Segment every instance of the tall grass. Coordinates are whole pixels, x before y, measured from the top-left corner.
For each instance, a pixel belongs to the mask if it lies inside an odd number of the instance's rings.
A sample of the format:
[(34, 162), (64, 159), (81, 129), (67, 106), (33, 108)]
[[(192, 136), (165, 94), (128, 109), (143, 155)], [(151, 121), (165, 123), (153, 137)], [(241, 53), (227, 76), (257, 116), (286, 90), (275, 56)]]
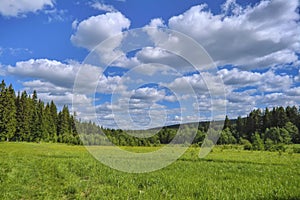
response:
[[(114, 170), (102, 164), (91, 156), (84, 147), (55, 144), (11, 143), (0, 143), (0, 199), (300, 199), (300, 154), (296, 154), (272, 152), (245, 151), (238, 149), (226, 149), (218, 147), (204, 159), (197, 158), (199, 148), (191, 148), (176, 162), (161, 170), (143, 174), (131, 174)], [(151, 147), (134, 147), (132, 151), (141, 152), (152, 151)]]

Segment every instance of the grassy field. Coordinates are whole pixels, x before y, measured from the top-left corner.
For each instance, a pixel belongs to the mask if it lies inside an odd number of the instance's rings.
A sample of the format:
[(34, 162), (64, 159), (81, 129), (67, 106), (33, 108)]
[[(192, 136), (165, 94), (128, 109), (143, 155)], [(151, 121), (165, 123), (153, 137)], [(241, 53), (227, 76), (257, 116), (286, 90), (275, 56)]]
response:
[[(253, 152), (234, 149), (215, 148), (204, 160), (197, 157), (199, 149), (191, 147), (181, 158), (171, 165), (161, 170), (143, 174), (131, 174), (113, 170), (97, 161), (86, 151), (84, 147), (55, 144), (11, 143), (0, 143), (0, 199), (300, 199), (300, 154), (271, 152)], [(141, 152), (149, 151), (149, 147), (135, 147), (130, 150)]]

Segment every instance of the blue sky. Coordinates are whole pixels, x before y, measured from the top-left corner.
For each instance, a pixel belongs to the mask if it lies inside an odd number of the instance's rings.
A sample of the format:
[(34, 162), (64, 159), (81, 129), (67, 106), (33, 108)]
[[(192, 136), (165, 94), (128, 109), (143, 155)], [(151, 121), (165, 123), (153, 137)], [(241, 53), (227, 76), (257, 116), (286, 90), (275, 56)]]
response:
[[(97, 120), (100, 124), (108, 127), (133, 128), (148, 128), (154, 126), (199, 120), (222, 119), (226, 113), (230, 117), (245, 116), (251, 109), (277, 106), (300, 105), (300, 64), (299, 59), (300, 51), (299, 0), (269, 0), (264, 1), (252, 0), (247, 1), (229, 0), (218, 0), (214, 1), (202, 0), (163, 0), (125, 0), (103, 1), (93, 0), (89, 1), (71, 0), (67, 1), (57, 0), (16, 1), (2, 0), (0, 6), (0, 77), (8, 83), (12, 83), (17, 90), (38, 91), (39, 97), (46, 101), (54, 100), (60, 105), (67, 104), (73, 107), (83, 119)], [(181, 33), (202, 47), (212, 60), (215, 70), (206, 70), (202, 61), (201, 52), (192, 52), (193, 45), (181, 37), (182, 56), (170, 51), (175, 43), (172, 38), (181, 38), (174, 32), (168, 32), (165, 28)], [(126, 47), (137, 41), (129, 37), (132, 30), (141, 28), (135, 34), (143, 34), (141, 30), (151, 26), (151, 31), (146, 31), (147, 36), (141, 36), (140, 48), (126, 53)], [(201, 64), (192, 67), (188, 60), (189, 55), (192, 60)], [(97, 46), (108, 38), (112, 38), (103, 49), (103, 45)], [(102, 65), (116, 56), (120, 56), (107, 66)], [(226, 106), (226, 112), (215, 112), (215, 110), (222, 111)], [(101, 60), (95, 61), (92, 54)]]

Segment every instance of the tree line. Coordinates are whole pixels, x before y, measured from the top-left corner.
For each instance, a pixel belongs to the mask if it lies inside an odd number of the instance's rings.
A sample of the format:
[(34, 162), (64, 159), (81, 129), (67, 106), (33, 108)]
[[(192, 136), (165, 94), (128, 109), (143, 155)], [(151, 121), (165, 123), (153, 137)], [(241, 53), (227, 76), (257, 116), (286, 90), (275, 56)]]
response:
[[(149, 135), (148, 132), (157, 130), (131, 131), (125, 130), (104, 128), (99, 126), (92, 122), (82, 122), (76, 119), (76, 114), (71, 114), (67, 106), (63, 106), (59, 112), (57, 107), (53, 101), (45, 103), (38, 98), (36, 90), (30, 95), (25, 91), (16, 93), (11, 84), (8, 87), (3, 80), (0, 85), (0, 141), (53, 142), (73, 144), (78, 145), (82, 144), (91, 145), (109, 145), (112, 143), (122, 146), (152, 146), (170, 143), (177, 133), (179, 125), (176, 125), (160, 128), (157, 134), (147, 138), (140, 138), (127, 133), (142, 134)], [(231, 120), (226, 116), (223, 129), (220, 134), (218, 144), (240, 144), (244, 145), (245, 149), (262, 150), (276, 150), (282, 148), (284, 144), (300, 143), (300, 136), (299, 132), (300, 126), (300, 113), (296, 106), (289, 107), (276, 107), (271, 110), (267, 108), (265, 110), (257, 109), (250, 112), (248, 116), (243, 118), (239, 117)], [(181, 133), (182, 141), (193, 132), (197, 132), (192, 144), (201, 145), (206, 135), (209, 126), (209, 122), (200, 122), (197, 127), (192, 124), (186, 124), (187, 128)]]
[(26, 91), (16, 94), (11, 84), (7, 87), (3, 79), (0, 85), (0, 141), (15, 141), (38, 142), (42, 141), (47, 142), (56, 142), (65, 143), (80, 144), (80, 139), (75, 126), (75, 119), (74, 115), (71, 115), (67, 106), (64, 106), (59, 113), (57, 107), (53, 101), (46, 104), (37, 97), (37, 93), (35, 90), (32, 95), (28, 95)]
[(218, 142), (220, 144), (233, 144), (237, 143), (245, 145), (245, 149), (262, 150), (276, 150), (282, 148), (284, 144), (300, 143), (300, 135), (299, 131), (300, 127), (300, 113), (296, 106), (288, 106), (285, 108), (281, 106), (279, 107), (275, 107), (270, 111), (267, 107), (265, 110), (257, 109), (252, 111), (247, 117), (243, 118), (239, 117), (235, 120), (229, 120), (227, 116), (226, 117), (222, 133), (220, 138)]

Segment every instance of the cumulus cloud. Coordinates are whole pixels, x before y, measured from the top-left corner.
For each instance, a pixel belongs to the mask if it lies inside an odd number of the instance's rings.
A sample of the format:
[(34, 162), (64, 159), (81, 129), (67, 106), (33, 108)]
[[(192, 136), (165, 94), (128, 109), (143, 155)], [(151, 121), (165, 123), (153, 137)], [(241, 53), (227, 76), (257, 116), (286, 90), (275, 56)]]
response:
[(262, 79), (261, 84), (258, 88), (261, 92), (271, 92), (284, 91), (290, 88), (292, 84), (292, 78), (287, 75), (280, 76), (282, 75), (276, 75), (273, 71), (269, 71), (264, 74)]
[(138, 89), (129, 90), (125, 93), (118, 94), (115, 99), (113, 96), (111, 100), (96, 106), (96, 110), (97, 116), (102, 125), (110, 127), (116, 127), (124, 129), (143, 129), (161, 126), (166, 124), (171, 122), (166, 119), (176, 112), (177, 116), (181, 112), (176, 108), (167, 108), (167, 106), (161, 103), (166, 101), (173, 102), (177, 100), (175, 96), (171, 94), (167, 94), (166, 90), (163, 88), (143, 87)]
[(299, 95), (294, 95), (298, 93), (299, 93), (299, 88), (293, 89), (294, 88), (290, 89), (286, 92), (278, 92), (267, 94), (263, 96), (259, 96), (257, 99), (260, 103), (269, 107), (282, 106), (286, 107), (287, 106), (291, 106), (298, 105), (300, 100), (299, 97)]
[(179, 68), (182, 72), (183, 70), (183, 69), (189, 67), (187, 68), (191, 69), (191, 64), (189, 63), (183, 58), (178, 55), (174, 54), (163, 49), (158, 47), (145, 47), (136, 54), (136, 59), (142, 63), (157, 63), (169, 66), (178, 70)]
[(236, 68), (235, 68), (231, 70), (225, 69), (223, 69), (219, 71), (218, 72), (226, 85), (236, 85), (241, 87), (246, 86), (253, 85), (257, 85), (261, 79), (262, 75), (259, 73), (247, 71), (241, 71)]
[(47, 93), (51, 95), (67, 93), (65, 92), (71, 92), (71, 90), (70, 88), (62, 87), (52, 84), (54, 83), (48, 82), (47, 82), (39, 80), (33, 80), (31, 81), (26, 81), (21, 84), (24, 86), (24, 90), (28, 91), (32, 91), (35, 90), (39, 92), (40, 93)]
[(96, 90), (96, 91), (103, 94), (121, 93), (122, 93), (126, 90), (126, 86), (123, 83), (124, 80), (119, 76), (107, 76), (109, 77), (103, 76), (102, 75), (100, 79), (99, 77), (98, 86)]
[(135, 90), (132, 91), (131, 100), (133, 102), (140, 102), (140, 100), (148, 102), (153, 102), (164, 101), (169, 101), (173, 102), (176, 101), (176, 97), (173, 95), (167, 95), (165, 89), (159, 89), (151, 87), (142, 87), (144, 88), (139, 88)]
[(172, 29), (185, 33), (198, 41), (208, 52), (211, 55), (218, 65), (232, 64), (252, 68), (268, 67), (288, 63), (292, 63), (297, 61), (296, 53), (300, 52), (300, 43), (299, 34), (300, 36), (299, 15), (296, 10), (300, 3), (296, 0), (287, 1), (283, 0), (263, 1), (252, 7), (241, 8), (233, 0), (229, 0), (224, 4), (224, 9), (228, 11), (230, 5), (234, 5), (234, 9), (238, 9), (232, 15), (222, 14), (215, 15), (209, 11), (205, 10), (205, 5), (194, 6), (184, 13), (180, 15), (170, 18), (167, 25)]
[(236, 68), (235, 68), (231, 70), (225, 69), (218, 71), (218, 73), (222, 78), (223, 79), (226, 86), (235, 89), (248, 86), (257, 87), (257, 91), (260, 92), (271, 92), (285, 90), (291, 87), (291, 86), (293, 82), (292, 78), (287, 75), (276, 75), (274, 71), (270, 70), (264, 73), (253, 72), (249, 71), (242, 71)]
[[(122, 13), (118, 12), (110, 12), (108, 13), (91, 17), (78, 23), (74, 23), (73, 25), (75, 28), (75, 24), (77, 24), (76, 28), (76, 32), (71, 36), (72, 43), (78, 46), (86, 48), (91, 50), (97, 46), (101, 42), (108, 38), (116, 35), (122, 33), (122, 30), (128, 29), (130, 25), (130, 20), (125, 17)], [(116, 47), (119, 43), (117, 45), (113, 45)]]
[(243, 9), (240, 5), (236, 3), (236, 0), (228, 0), (221, 6), (223, 13), (225, 13), (227, 15), (234, 14), (232, 15), (237, 15), (241, 13)]
[[(35, 60), (33, 59), (27, 61), (17, 62), (15, 66), (8, 66), (5, 70), (8, 75), (14, 75), (24, 80), (22, 84), (26, 90), (31, 91), (36, 90), (40, 93), (43, 93), (43, 97), (49, 94), (49, 98), (44, 98), (47, 99), (57, 96), (58, 100), (64, 96), (71, 94), (75, 87), (76, 94), (88, 96), (96, 92), (107, 93), (111, 93), (114, 91), (119, 91), (123, 89), (120, 83), (120, 76), (102, 76), (103, 72), (101, 68), (90, 65), (77, 63), (78, 62), (62, 63), (56, 60), (40, 59)], [(68, 104), (72, 103), (70, 98), (65, 98), (68, 100)], [(31, 78), (33, 80), (26, 81)], [(74, 84), (76, 79), (76, 86)]]
[(286, 93), (288, 96), (292, 96), (296, 97), (299, 102), (300, 100), (300, 87), (293, 87), (295, 88), (291, 88), (286, 91)]
[[(180, 40), (180, 34), (171, 34), (162, 28), (169, 28), (186, 34), (203, 46), (212, 57), (216, 64), (220, 66), (231, 64), (246, 69), (252, 69), (272, 67), (291, 63), (295, 65), (299, 64), (298, 57), (300, 50), (300, 38), (299, 13), (296, 12), (300, 2), (296, 0), (291, 0), (287, 2), (283, 0), (262, 1), (252, 6), (243, 7), (234, 0), (227, 0), (222, 6), (222, 13), (218, 14), (214, 14), (207, 10), (207, 5), (203, 4), (192, 7), (181, 15), (171, 17), (166, 24), (162, 19), (158, 18), (152, 19), (150, 23), (144, 27), (150, 38), (155, 43), (155, 47), (146, 47), (136, 54), (135, 59), (142, 63), (147, 63), (156, 62), (183, 69), (187, 64), (185, 60), (173, 54), (188, 52), (188, 60), (199, 60), (196, 64), (197, 67), (211, 65), (210, 59), (204, 59), (208, 55), (193, 51), (193, 43), (183, 44), (177, 42)], [(91, 36), (84, 40), (85, 45), (80, 45), (80, 37), (75, 37), (77, 33), (73, 35), (71, 40), (76, 44), (91, 49), (92, 44), (97, 44), (109, 35), (111, 28), (106, 28), (108, 31), (100, 29), (95, 31), (93, 27), (94, 32), (101, 36), (99, 40), (92, 40), (96, 37)], [(114, 49), (121, 44), (122, 35), (119, 40), (110, 41), (108, 46), (102, 49), (99, 54), (108, 55), (114, 55), (109, 57), (111, 59), (120, 56), (124, 56), (121, 51), (116, 55)], [(129, 27), (130, 23), (124, 23), (125, 25), (118, 29), (118, 34)], [(130, 59), (123, 59), (118, 64), (119, 67), (123, 64), (129, 63)], [(82, 22), (78, 25), (78, 36), (80, 24), (84, 25), (85, 21), (96, 21), (91, 18)], [(164, 49), (175, 49), (172, 53), (164, 51)], [(108, 18), (106, 15), (100, 15), (103, 17)], [(199, 57), (203, 58), (201, 62)]]
[[(215, 103), (213, 107), (218, 108), (226, 103), (228, 116), (235, 117), (239, 115), (244, 116), (253, 109), (260, 107), (267, 107), (283, 105), (296, 105), (300, 103), (299, 93), (300, 91), (298, 87), (294, 87), (293, 77), (286, 75), (281, 75), (277, 74), (271, 69), (265, 72), (258, 73), (260, 72), (243, 71), (234, 67), (233, 69), (223, 69), (217, 72), (217, 76), (220, 76), (224, 82), (224, 86), (219, 82), (217, 77), (206, 72), (177, 78), (167, 86), (170, 88), (177, 91), (185, 91), (192, 87), (193, 91), (189, 96), (184, 98), (189, 98), (194, 95), (197, 96), (198, 105), (194, 104), (194, 108), (198, 108), (202, 114), (207, 113), (211, 108), (212, 102)], [(224, 103), (222, 96), (226, 94), (226, 100)], [(216, 97), (213, 100), (211, 94), (212, 94)], [(223, 95), (218, 95), (223, 93)]]
[(15, 1), (7, 0), (1, 0), (0, 3), (0, 14), (7, 17), (11, 17), (26, 16), (26, 13), (31, 12), (35, 13), (36, 12), (40, 10), (42, 10), (47, 7), (53, 7), (55, 2), (54, 0), (19, 0)]
[(174, 81), (166, 85), (173, 90), (185, 95), (188, 93), (193, 92), (189, 95), (195, 95), (199, 96), (204, 95), (211, 95), (216, 96), (221, 95), (221, 96), (225, 94), (225, 90), (223, 82), (222, 83), (219, 75), (215, 75), (205, 72), (204, 72), (200, 74), (194, 74), (190, 76), (184, 76), (174, 79)]
[(58, 61), (45, 59), (41, 59), (33, 60), (35, 59), (31, 59), (27, 61), (16, 62), (16, 66), (8, 66), (8, 73), (15, 75), (17, 75), (23, 77), (29, 77), (43, 80), (44, 81), (48, 81), (58, 86), (67, 87), (72, 87), (74, 83), (74, 79), (79, 68), (79, 65), (77, 66), (70, 65), (62, 63)]

